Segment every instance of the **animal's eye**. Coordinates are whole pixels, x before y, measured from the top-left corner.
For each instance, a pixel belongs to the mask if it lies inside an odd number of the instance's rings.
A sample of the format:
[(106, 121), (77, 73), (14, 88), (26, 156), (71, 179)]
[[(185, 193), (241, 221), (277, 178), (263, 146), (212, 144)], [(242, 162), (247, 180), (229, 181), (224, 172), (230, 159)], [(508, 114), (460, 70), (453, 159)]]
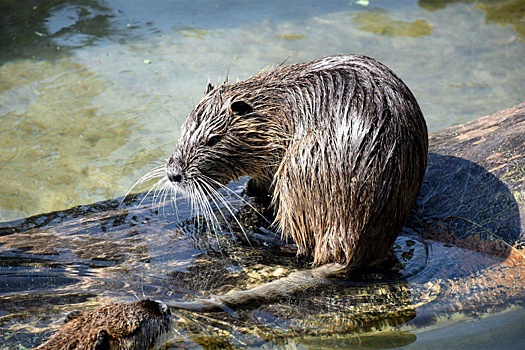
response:
[(212, 147), (218, 143), (222, 137), (222, 135), (212, 135), (208, 140), (206, 143), (206, 146), (211, 147)]
[(253, 107), (244, 101), (240, 100), (233, 102), (232, 103), (230, 107), (231, 111), (239, 115), (243, 115), (254, 112), (253, 111)]

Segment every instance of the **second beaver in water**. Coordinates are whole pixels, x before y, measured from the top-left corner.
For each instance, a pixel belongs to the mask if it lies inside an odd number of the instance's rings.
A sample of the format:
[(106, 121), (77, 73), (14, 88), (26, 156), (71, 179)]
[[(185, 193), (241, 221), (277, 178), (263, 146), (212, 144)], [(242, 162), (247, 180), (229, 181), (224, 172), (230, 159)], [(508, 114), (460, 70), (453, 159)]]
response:
[(168, 307), (160, 302), (147, 299), (128, 303), (109, 303), (93, 311), (69, 315), (64, 324), (48, 341), (39, 346), (35, 350), (60, 350), (64, 349), (73, 350), (146, 350), (157, 346), (170, 329), (171, 321), (171, 313)]
[(291, 237), (298, 246), (298, 254), (311, 256), (315, 265), (336, 263), (346, 269), (374, 265), (382, 261), (389, 252), (417, 197), (426, 168), (428, 143), (427, 127), (419, 106), (410, 90), (388, 67), (369, 57), (354, 55), (336, 55), (310, 62), (277, 67), (263, 72), (245, 81), (213, 87), (209, 84), (206, 94), (183, 123), (178, 143), (167, 164), (166, 173), (174, 192), (180, 191), (190, 195), (193, 205), (216, 223), (207, 197), (216, 204), (225, 202), (215, 189), (244, 175), (252, 177), (247, 187), (249, 194), (268, 195), (276, 214), (275, 220), (284, 237)]

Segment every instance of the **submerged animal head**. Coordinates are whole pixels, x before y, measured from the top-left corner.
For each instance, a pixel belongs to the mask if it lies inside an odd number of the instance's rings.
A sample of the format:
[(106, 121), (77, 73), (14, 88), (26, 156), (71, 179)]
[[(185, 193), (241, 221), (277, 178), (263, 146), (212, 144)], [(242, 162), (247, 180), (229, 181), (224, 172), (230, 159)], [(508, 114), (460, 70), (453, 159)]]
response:
[(68, 316), (64, 324), (49, 340), (37, 347), (38, 350), (64, 349), (123, 350), (134, 350), (154, 348), (164, 342), (171, 329), (171, 313), (169, 309), (164, 303), (147, 299), (128, 303), (110, 303), (90, 312), (76, 312)]

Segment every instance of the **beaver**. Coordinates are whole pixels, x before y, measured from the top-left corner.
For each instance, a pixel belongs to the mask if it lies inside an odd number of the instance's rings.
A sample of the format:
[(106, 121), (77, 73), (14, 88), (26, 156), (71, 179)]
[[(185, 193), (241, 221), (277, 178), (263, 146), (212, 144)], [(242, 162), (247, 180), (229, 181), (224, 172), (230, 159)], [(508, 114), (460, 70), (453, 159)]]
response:
[(216, 189), (244, 175), (251, 177), (246, 187), (246, 193), (260, 197), (269, 196), (275, 212), (275, 222), (284, 237), (291, 237), (298, 247), (298, 254), (312, 256), (314, 265), (336, 263), (346, 267), (374, 266), (385, 258), (413, 207), (423, 180), (427, 161), (428, 139), (427, 126), (417, 101), (407, 86), (388, 68), (374, 59), (358, 55), (335, 55), (311, 62), (281, 66), (264, 71), (245, 81), (214, 87), (209, 83), (205, 96), (183, 122), (177, 145), (166, 166), (166, 176), (174, 191), (187, 193), (196, 207), (201, 208), (205, 215), (212, 216), (207, 196), (217, 203), (224, 203)]
[(63, 326), (48, 340), (35, 349), (39, 350), (75, 349), (80, 350), (139, 350), (153, 348), (168, 333), (171, 323), (171, 313), (168, 307), (163, 303), (146, 299), (134, 302), (126, 303), (111, 302), (95, 310), (83, 313), (82, 312), (69, 314)]

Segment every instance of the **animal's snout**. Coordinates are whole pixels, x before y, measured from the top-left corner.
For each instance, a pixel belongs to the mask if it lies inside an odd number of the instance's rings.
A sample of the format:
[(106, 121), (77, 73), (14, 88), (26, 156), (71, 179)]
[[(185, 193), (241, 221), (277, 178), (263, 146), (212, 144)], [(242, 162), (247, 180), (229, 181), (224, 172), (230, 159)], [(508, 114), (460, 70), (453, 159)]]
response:
[(173, 156), (171, 156), (168, 161), (168, 163), (166, 169), (166, 173), (168, 180), (172, 182), (173, 183), (180, 183), (182, 180), (182, 171), (181, 167), (177, 161), (175, 160)]

